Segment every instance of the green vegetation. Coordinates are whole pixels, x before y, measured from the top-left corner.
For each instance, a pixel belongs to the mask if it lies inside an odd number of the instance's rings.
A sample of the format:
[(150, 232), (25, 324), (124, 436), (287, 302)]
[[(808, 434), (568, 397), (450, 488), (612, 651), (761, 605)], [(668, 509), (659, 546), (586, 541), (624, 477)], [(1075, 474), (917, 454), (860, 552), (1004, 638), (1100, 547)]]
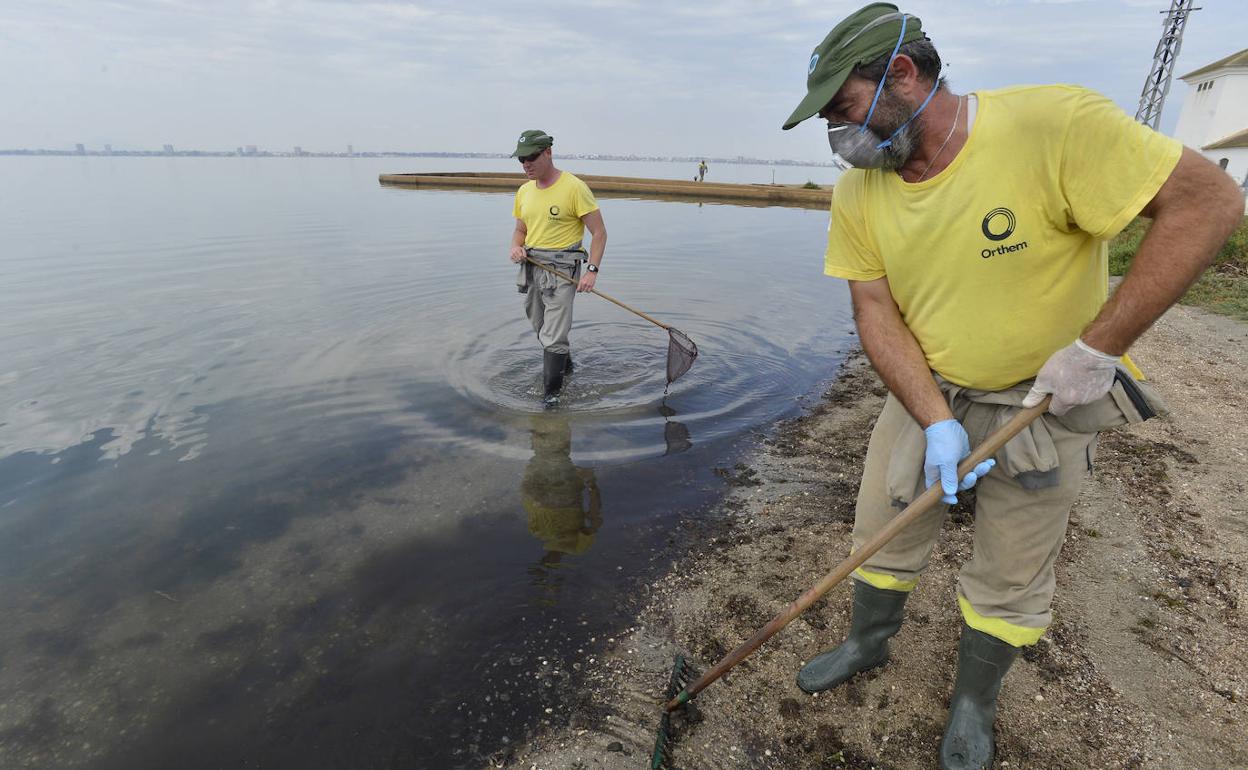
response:
[(821, 189), (821, 187), (812, 181), (808, 180), (802, 187), (804, 189)]
[[(1248, 218), (1245, 218), (1215, 258), (1214, 263), (1189, 290), (1182, 302), (1248, 321)], [(1148, 221), (1137, 218), (1109, 244), (1109, 270), (1112, 275), (1121, 275), (1126, 272), (1148, 228)]]

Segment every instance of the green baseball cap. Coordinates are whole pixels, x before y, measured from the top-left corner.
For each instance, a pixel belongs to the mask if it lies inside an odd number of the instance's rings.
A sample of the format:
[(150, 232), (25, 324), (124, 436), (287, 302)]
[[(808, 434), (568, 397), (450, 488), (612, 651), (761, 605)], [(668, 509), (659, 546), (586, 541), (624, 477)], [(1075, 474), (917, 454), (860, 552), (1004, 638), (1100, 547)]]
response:
[(853, 69), (892, 52), (902, 32), (903, 18), (905, 22), (904, 44), (924, 37), (919, 18), (899, 11), (896, 5), (888, 3), (873, 3), (858, 10), (840, 22), (813, 51), (808, 64), (807, 94), (783, 125), (783, 129), (787, 130), (815, 114), (833, 99)]
[(515, 157), (522, 157), (530, 155), (553, 146), (553, 138), (541, 130), (523, 130), (517, 141), (516, 149), (510, 156)]

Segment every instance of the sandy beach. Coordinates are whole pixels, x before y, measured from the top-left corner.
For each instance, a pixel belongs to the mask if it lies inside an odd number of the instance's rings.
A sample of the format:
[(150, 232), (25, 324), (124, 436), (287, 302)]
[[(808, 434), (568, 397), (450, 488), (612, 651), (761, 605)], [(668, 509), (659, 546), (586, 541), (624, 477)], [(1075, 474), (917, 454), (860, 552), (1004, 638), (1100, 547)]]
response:
[[(1248, 604), (1248, 504), (1244, 503), (1248, 325), (1191, 308), (1175, 307), (1131, 351), (1173, 410), (1168, 417), (1101, 435), (1094, 472), (1074, 510), (1059, 565), (1054, 624), (1039, 644), (1026, 649), (1005, 680), (997, 723), (997, 768), (1223, 768), (1248, 766), (1248, 740), (1245, 608)], [(750, 635), (844, 557), (848, 549), (853, 504), (866, 443), (886, 391), (860, 354), (812, 410), (777, 427), (751, 460), (719, 473), (732, 488), (716, 516), (684, 523), (685, 541), (672, 544), (669, 571), (650, 585), (636, 623), (603, 643), (605, 651), (586, 664), (586, 681), (569, 722), (493, 759), (492, 766), (550, 770), (647, 768), (663, 690), (675, 653), (688, 654), (703, 670)], [(929, 568), (907, 608), (907, 621), (893, 642), (891, 663), (813, 698), (797, 689), (793, 676), (804, 661), (841, 640), (849, 624), (850, 586), (840, 585), (738, 667), (702, 693), (679, 728), (673, 764), (686, 768), (933, 768), (955, 675), (959, 625), (954, 589), (957, 567), (969, 556), (973, 523), (968, 499), (952, 510)]]

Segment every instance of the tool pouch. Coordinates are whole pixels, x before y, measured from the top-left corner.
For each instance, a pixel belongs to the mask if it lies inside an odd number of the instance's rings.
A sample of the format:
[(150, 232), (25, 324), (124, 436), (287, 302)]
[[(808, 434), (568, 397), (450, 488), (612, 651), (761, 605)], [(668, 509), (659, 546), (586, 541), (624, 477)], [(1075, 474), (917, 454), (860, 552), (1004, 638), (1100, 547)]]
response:
[[(561, 272), (575, 281), (579, 277), (581, 263), (586, 257), (586, 253), (580, 241), (564, 249), (548, 249), (526, 248), (527, 256)], [(518, 292), (526, 294), (535, 283), (543, 290), (549, 292), (557, 288), (561, 279), (537, 268), (526, 260), (520, 264), (516, 283)]]
[(1114, 383), (1106, 396), (1091, 403), (1072, 408), (1065, 414), (1054, 418), (1069, 430), (1084, 433), (1094, 433), (1127, 424), (1140, 423), (1157, 416), (1163, 416), (1169, 413), (1168, 407), (1152, 385), (1147, 382), (1135, 379), (1126, 369), (1119, 367), (1115, 370)]

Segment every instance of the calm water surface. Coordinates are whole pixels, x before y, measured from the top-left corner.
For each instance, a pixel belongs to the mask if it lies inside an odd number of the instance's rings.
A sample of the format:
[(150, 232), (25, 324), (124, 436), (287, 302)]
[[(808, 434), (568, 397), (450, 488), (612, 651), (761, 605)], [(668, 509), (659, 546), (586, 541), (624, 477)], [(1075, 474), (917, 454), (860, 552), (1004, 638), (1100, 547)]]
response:
[[(698, 515), (724, 491), (715, 473), (834, 376), (852, 328), (843, 284), (820, 277), (825, 212), (621, 199), (602, 201), (610, 239), (599, 288), (685, 331), (702, 351), (692, 371), (663, 394), (666, 333), (596, 297), (579, 297), (571, 342), (578, 367), (558, 410), (539, 409), (541, 353), (523, 312), (506, 252), (512, 226), (510, 194), (381, 188), (378, 172), (513, 169), (500, 161), (441, 160), (0, 158), (0, 618), (0, 767), (470, 767), (545, 724), (567, 720), (581, 664), (629, 619), (636, 590), (682, 517)], [(689, 172), (673, 164), (568, 162), (568, 171), (676, 178)], [(770, 167), (711, 167), (719, 181), (770, 181)], [(827, 181), (832, 169), (779, 168), (776, 181)]]

